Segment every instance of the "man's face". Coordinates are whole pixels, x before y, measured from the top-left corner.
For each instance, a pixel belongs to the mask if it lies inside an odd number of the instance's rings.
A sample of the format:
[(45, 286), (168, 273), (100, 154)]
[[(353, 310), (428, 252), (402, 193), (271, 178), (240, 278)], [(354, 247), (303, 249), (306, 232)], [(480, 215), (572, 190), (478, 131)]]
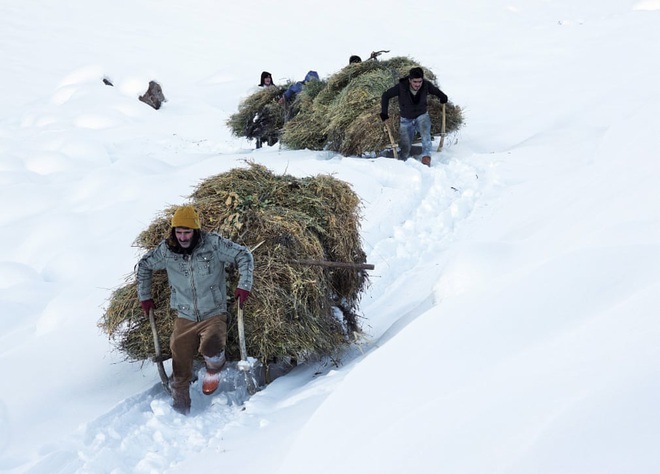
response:
[(175, 235), (178, 241), (182, 248), (189, 248), (192, 242), (194, 231), (186, 227), (175, 227)]
[(410, 85), (413, 90), (418, 91), (421, 87), (423, 82), (423, 78), (411, 78), (410, 80), (409, 78)]

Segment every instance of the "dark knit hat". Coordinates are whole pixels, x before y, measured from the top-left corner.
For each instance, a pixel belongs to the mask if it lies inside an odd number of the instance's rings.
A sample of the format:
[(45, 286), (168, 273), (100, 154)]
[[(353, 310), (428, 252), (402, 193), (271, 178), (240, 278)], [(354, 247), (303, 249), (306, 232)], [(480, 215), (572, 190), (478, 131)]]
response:
[(183, 206), (178, 208), (172, 217), (171, 221), (171, 225), (173, 228), (180, 227), (184, 227), (192, 229), (200, 229), (200, 222), (198, 214), (192, 206)]
[(413, 79), (423, 79), (424, 77), (424, 73), (422, 68), (420, 67), (414, 67), (410, 69), (409, 73), (409, 77)]

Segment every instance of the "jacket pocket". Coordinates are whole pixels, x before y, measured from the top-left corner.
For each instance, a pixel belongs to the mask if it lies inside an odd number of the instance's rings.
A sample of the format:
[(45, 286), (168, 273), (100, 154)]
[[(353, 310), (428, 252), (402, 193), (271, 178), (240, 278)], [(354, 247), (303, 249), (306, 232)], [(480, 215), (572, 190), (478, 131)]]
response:
[(213, 260), (211, 252), (203, 252), (196, 255), (194, 264), (196, 269), (199, 273), (204, 275), (208, 275), (212, 274), (213, 270)]
[(216, 307), (220, 307), (222, 304), (224, 299), (223, 296), (220, 291), (219, 287), (216, 285), (211, 285), (210, 287), (210, 291), (212, 295), (214, 304)]

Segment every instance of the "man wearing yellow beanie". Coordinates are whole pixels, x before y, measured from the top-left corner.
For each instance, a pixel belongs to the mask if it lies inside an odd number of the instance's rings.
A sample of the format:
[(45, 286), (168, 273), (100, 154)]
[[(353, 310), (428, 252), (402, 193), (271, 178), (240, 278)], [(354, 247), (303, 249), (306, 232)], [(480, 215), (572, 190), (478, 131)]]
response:
[(202, 390), (207, 395), (213, 393), (218, 387), (220, 378), (219, 373), (225, 362), (225, 349), (227, 334), (227, 301), (225, 264), (234, 264), (239, 270), (240, 276), (235, 296), (242, 307), (249, 295), (252, 287), (254, 266), (252, 253), (247, 248), (222, 237), (218, 233), (201, 231), (199, 215), (192, 206), (183, 206), (178, 208), (172, 217), (170, 236), (139, 260), (137, 267), (138, 296), (146, 315), (154, 306), (151, 291), (154, 270), (166, 270), (171, 293), (170, 306), (178, 314), (170, 341), (172, 356), (172, 378), (170, 384), (173, 400), (173, 408), (180, 413), (188, 414), (191, 406), (189, 386), (192, 380), (194, 355), (198, 352), (204, 357), (206, 369), (202, 382)]

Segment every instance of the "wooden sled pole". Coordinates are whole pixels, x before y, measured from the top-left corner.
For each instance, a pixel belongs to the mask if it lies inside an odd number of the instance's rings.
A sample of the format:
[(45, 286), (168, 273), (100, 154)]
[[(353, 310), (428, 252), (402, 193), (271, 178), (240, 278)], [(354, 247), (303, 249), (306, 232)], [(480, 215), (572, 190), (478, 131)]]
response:
[(398, 160), (398, 153), (395, 141), (394, 140), (392, 132), (388, 121), (385, 121), (384, 126), (385, 129), (388, 135), (393, 152), (394, 158)]
[(313, 265), (327, 267), (332, 267), (352, 269), (371, 270), (375, 270), (375, 265), (366, 263), (365, 264), (349, 263), (342, 262), (324, 261), (318, 260), (305, 259), (301, 260), (293, 260), (289, 262), (291, 263), (303, 265)]
[(153, 308), (149, 310), (148, 315), (153, 337), (154, 343), (155, 355), (154, 359), (153, 359), (157, 366), (160, 378), (163, 386), (167, 392), (171, 394), (171, 390), (169, 384), (169, 379), (166, 373), (163, 363), (160, 342), (155, 321)]
[(446, 133), (446, 104), (442, 104), (442, 115), (441, 132), (441, 136), (439, 145), (437, 150), (438, 152), (442, 151), (444, 144)]
[(253, 368), (252, 364), (249, 362), (247, 354), (243, 310), (240, 304), (240, 299), (237, 303), (237, 323), (239, 339), (239, 347), (241, 360), (238, 365), (239, 370), (243, 372), (246, 383), (247, 392), (250, 396), (257, 392), (257, 384), (254, 375), (252, 374)]

